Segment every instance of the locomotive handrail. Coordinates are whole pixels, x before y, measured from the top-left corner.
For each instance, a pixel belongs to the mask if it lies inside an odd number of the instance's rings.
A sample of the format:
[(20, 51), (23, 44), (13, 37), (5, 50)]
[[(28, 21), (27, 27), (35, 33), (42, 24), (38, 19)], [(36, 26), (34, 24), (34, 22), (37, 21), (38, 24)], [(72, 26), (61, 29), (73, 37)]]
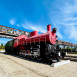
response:
[[(40, 41), (45, 41), (45, 45), (46, 43), (46, 37), (41, 37), (39, 38), (30, 39), (30, 46), (32, 42), (33, 43), (35, 44), (37, 41), (38, 43), (37, 39), (39, 40), (39, 44), (40, 44)], [(28, 39), (26, 39), (26, 46), (28, 42)], [(44, 40), (40, 40), (42, 38), (44, 38)]]
[[(31, 46), (31, 43), (35, 43), (34, 44), (37, 42), (40, 44), (41, 41), (44, 41), (46, 45), (46, 37), (39, 37), (39, 38), (29, 39), (31, 40), (26, 39), (24, 43), (24, 41), (20, 41), (22, 42), (18, 44), (21, 45), (19, 44), (24, 45), (26, 42), (26, 46), (29, 42)], [(45, 38), (43, 40), (41, 38)]]
[[(46, 44), (46, 37), (42, 37), (38, 38), (36, 38), (34, 39), (34, 45), (35, 43), (36, 42), (38, 41), (35, 41), (37, 39), (39, 39), (39, 43), (40, 45), (40, 41), (45, 41), (45, 45)], [(41, 38), (45, 38), (44, 40), (40, 40), (40, 39)]]
[(39, 39), (39, 45), (40, 43), (40, 37)]

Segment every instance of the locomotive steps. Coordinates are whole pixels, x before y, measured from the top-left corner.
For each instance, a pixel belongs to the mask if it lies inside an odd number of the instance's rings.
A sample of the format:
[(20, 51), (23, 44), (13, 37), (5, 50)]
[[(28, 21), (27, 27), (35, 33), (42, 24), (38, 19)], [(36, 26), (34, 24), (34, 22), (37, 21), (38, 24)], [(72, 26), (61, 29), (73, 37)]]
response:
[(67, 61), (61, 60), (60, 62), (54, 63), (51, 64), (52, 67), (56, 67), (66, 64), (70, 63), (70, 60), (65, 60)]

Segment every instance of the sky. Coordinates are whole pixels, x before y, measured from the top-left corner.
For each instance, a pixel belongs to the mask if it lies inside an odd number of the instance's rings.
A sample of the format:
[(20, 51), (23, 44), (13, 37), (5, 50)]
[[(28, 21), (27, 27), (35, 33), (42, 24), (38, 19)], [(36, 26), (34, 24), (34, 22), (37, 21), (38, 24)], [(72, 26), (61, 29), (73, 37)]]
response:
[[(40, 32), (38, 33), (46, 33), (47, 31), (47, 25), (50, 24), (51, 24), (53, 29), (55, 27), (57, 28), (57, 32), (56, 34), (58, 35), (58, 39), (61, 40), (66, 41), (77, 44), (77, 0), (0, 0), (0, 25), (2, 25), (13, 28), (22, 30), (30, 32), (36, 30)], [(10, 40), (12, 39), (0, 38), (0, 43), (6, 44), (5, 43)]]

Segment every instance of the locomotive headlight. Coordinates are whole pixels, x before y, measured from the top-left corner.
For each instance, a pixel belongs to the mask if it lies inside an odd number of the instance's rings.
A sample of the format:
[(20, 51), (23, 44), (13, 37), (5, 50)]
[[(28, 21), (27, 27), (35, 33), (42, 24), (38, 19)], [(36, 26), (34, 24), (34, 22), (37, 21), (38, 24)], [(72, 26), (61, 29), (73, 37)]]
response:
[(67, 51), (66, 54), (67, 56)]
[(58, 52), (58, 56), (62, 55), (60, 54), (62, 53)]

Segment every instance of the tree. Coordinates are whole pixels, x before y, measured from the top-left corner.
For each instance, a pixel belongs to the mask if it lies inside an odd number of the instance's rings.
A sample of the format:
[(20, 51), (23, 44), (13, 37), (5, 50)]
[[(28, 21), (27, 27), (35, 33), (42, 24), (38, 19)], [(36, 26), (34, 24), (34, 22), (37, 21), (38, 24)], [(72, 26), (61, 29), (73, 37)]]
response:
[(3, 46), (3, 43), (0, 45)]
[(68, 46), (66, 49), (70, 49)]
[(3, 42), (0, 47), (1, 48), (3, 48)]

